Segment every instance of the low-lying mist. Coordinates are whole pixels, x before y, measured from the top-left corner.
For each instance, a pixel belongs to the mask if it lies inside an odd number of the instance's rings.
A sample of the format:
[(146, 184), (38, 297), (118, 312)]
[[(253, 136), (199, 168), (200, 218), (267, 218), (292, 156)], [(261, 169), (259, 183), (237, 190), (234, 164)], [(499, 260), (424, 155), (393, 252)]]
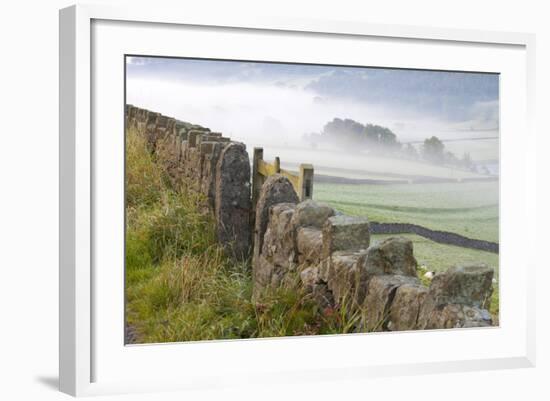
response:
[(457, 129), (460, 125), (437, 120), (427, 115), (420, 115), (409, 110), (402, 110), (335, 97), (325, 98), (308, 89), (256, 82), (241, 82), (217, 84), (187, 81), (171, 81), (146, 78), (128, 77), (127, 88), (127, 102), (138, 106), (157, 110), (180, 119), (204, 125), (238, 139), (252, 142), (299, 143), (304, 134), (321, 131), (324, 125), (335, 117), (350, 118), (363, 123), (371, 123), (386, 126), (394, 131), (402, 142), (421, 140), (431, 135), (439, 134), (443, 138), (456, 136), (452, 131)]
[[(372, 123), (390, 128), (401, 142), (420, 141), (433, 135), (446, 139), (487, 135), (482, 132), (463, 132), (463, 127), (468, 126), (467, 122), (448, 122), (427, 114), (423, 115), (410, 109), (385, 106), (381, 104), (360, 102), (349, 98), (333, 96), (320, 96), (314, 91), (303, 86), (280, 84), (262, 81), (209, 82), (205, 80), (160, 79), (127, 75), (127, 103), (163, 113), (181, 120), (202, 125), (246, 144), (250, 152), (253, 146), (263, 146), (266, 157), (280, 156), (283, 164), (306, 162), (324, 167), (386, 173), (397, 173), (411, 171), (411, 162), (404, 161), (399, 164), (394, 164), (381, 157), (367, 159), (360, 149), (342, 149), (331, 145), (315, 149), (303, 138), (308, 134), (321, 132), (325, 124), (335, 118), (349, 118), (362, 123)], [(414, 172), (421, 175), (448, 176), (449, 172), (443, 167), (426, 165)], [(489, 105), (478, 106), (483, 113), (488, 113)]]

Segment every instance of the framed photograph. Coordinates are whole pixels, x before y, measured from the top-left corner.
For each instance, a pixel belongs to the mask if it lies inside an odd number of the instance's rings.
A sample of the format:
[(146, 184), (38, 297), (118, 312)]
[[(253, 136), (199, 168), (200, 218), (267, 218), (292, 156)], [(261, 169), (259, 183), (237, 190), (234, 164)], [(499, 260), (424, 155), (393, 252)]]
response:
[(259, 383), (400, 375), (410, 371), (429, 373), (535, 366), (533, 252), (524, 231), (534, 229), (535, 201), (534, 133), (531, 128), (534, 79), (534, 37), (527, 34), (376, 25), (364, 23), (283, 19), (226, 20), (187, 14), (183, 10), (117, 9), (101, 6), (74, 6), (60, 11), (60, 389), (74, 395), (193, 389)]

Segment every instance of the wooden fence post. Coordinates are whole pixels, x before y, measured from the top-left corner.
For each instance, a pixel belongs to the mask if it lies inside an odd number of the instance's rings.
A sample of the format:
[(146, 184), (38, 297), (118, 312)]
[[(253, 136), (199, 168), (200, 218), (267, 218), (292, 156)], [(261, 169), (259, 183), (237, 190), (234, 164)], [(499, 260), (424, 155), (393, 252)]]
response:
[(263, 148), (259, 147), (255, 147), (253, 155), (252, 176), (252, 210), (255, 211), (256, 209), (256, 203), (258, 199), (262, 184), (263, 184), (263, 179), (261, 175), (258, 170), (258, 164), (260, 160), (263, 160)]
[(300, 190), (299, 197), (300, 201), (303, 201), (307, 199), (312, 199), (314, 170), (313, 165), (309, 164), (300, 164), (299, 179), (300, 184), (299, 186)]
[(276, 173), (280, 173), (281, 171), (280, 163), (280, 159), (277, 155), (277, 157), (275, 157), (274, 163), (275, 171)]

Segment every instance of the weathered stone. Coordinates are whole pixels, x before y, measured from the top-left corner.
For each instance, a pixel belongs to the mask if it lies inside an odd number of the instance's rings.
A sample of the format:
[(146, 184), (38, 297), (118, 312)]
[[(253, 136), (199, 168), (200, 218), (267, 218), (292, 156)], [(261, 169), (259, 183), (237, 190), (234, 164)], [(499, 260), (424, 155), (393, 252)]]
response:
[(298, 203), (298, 197), (289, 180), (285, 177), (279, 174), (275, 174), (267, 178), (261, 189), (259, 197), (256, 206), (254, 237), (254, 259), (258, 258), (263, 245), (263, 237), (268, 225), (269, 217), (269, 210), (271, 206), (280, 203)]
[(334, 210), (326, 204), (318, 203), (312, 200), (306, 200), (297, 205), (293, 218), (293, 224), (295, 228), (302, 227), (309, 227), (322, 228), (328, 218), (334, 215)]
[(353, 217), (342, 215), (329, 217), (324, 224), (322, 229), (323, 235), (323, 247), (322, 258), (329, 257), (334, 251), (349, 251), (365, 249), (369, 248), (370, 238), (368, 218), (364, 217)]
[(328, 282), (329, 278), (331, 262), (331, 258), (326, 258), (321, 260), (319, 264), (319, 275), (320, 277), (323, 281)]
[(178, 136), (180, 137), (182, 141), (187, 141), (188, 137), (188, 130), (185, 128), (180, 128), (178, 132)]
[(384, 274), (393, 274), (417, 277), (416, 270), (417, 262), (413, 254), (413, 250), (412, 241), (401, 237), (389, 238), (369, 248), (366, 254), (361, 261), (362, 265), (365, 270), (368, 277)]
[(438, 329), (459, 328), (482, 327), (487, 327), (492, 325), (492, 319), (490, 314), (487, 310), (465, 305), (451, 304), (447, 304), (441, 309), (434, 309), (428, 316), (427, 315), (419, 328), (424, 329)]
[(474, 327), (485, 324), (491, 319), (486, 310), (489, 306), (492, 290), (493, 269), (483, 264), (471, 265), (456, 266), (434, 276), (430, 285), (428, 293), (421, 309), (417, 327), (421, 329), (454, 327)]
[(202, 141), (200, 145), (200, 150), (201, 154), (205, 155), (211, 153), (214, 147), (215, 143), (213, 142), (206, 142)]
[(391, 307), (397, 290), (401, 285), (418, 285), (418, 279), (409, 276), (391, 275), (379, 275), (370, 279), (364, 305), (368, 314), (367, 327), (367, 331), (386, 331), (389, 319)]
[(317, 282), (321, 281), (319, 275), (319, 267), (317, 266), (309, 266), (301, 271), (300, 273), (300, 277), (303, 285), (306, 290), (310, 290)]
[(202, 154), (201, 185), (201, 193), (206, 196), (209, 206), (213, 210), (215, 210), (216, 190), (216, 168), (223, 148), (221, 144), (217, 143), (208, 142), (201, 144), (201, 147), (208, 143), (212, 145), (211, 151), (207, 154)]
[(262, 291), (266, 288), (270, 287), (272, 283), (272, 279), (274, 275), (275, 270), (275, 266), (271, 263), (265, 258), (261, 254), (256, 261), (254, 268), (254, 280), (255, 278), (254, 288), (255, 296), (257, 296), (261, 293), (260, 288)]
[(222, 244), (228, 253), (237, 259), (245, 259), (249, 256), (251, 240), (250, 217), (251, 206), (250, 193), (250, 165), (248, 156), (245, 146), (239, 143), (231, 143), (222, 150), (216, 169), (216, 194), (215, 211), (218, 241)]
[(475, 265), (460, 265), (449, 268), (447, 271), (435, 275), (431, 282), (429, 295), (435, 307), (447, 304), (458, 304), (481, 308), (487, 308), (489, 304), (492, 292), (493, 269), (484, 264), (479, 264)]
[(275, 265), (281, 267), (283, 271), (293, 270), (295, 266), (295, 236), (291, 224), (291, 220), (294, 212), (295, 204), (291, 203), (280, 203), (271, 207), (269, 212), (270, 216), (267, 229), (264, 235), (264, 240), (262, 248), (262, 255)]
[(188, 132), (188, 147), (190, 148), (194, 148), (197, 146), (198, 140), (198, 139), (202, 133), (201, 131), (196, 130), (192, 130)]
[(185, 175), (189, 189), (190, 189), (196, 192), (200, 191), (202, 176), (202, 172), (201, 155), (199, 151), (196, 147), (190, 147), (186, 149), (185, 160)]
[(169, 117), (162, 115), (161, 114), (157, 120), (157, 128), (166, 127), (169, 119)]
[(357, 263), (364, 251), (338, 251), (333, 253), (330, 259), (327, 284), (333, 295), (336, 302), (356, 306), (357, 295), (357, 291), (361, 292), (364, 291), (358, 287), (362, 281), (361, 276), (362, 271)]
[(391, 305), (388, 325), (388, 329), (393, 331), (412, 330), (416, 330), (418, 319), (422, 305), (428, 292), (428, 289), (420, 284), (405, 284), (398, 287), (395, 293), (395, 296)]
[(305, 291), (311, 294), (315, 302), (323, 309), (329, 306), (334, 306), (334, 301), (332, 293), (328, 288), (327, 284), (320, 278), (318, 266), (311, 266), (301, 271), (300, 276), (301, 280)]
[[(305, 264), (315, 264), (319, 263), (322, 249), (322, 233), (319, 229), (308, 227), (300, 227), (296, 232), (296, 246), (298, 254), (298, 262), (300, 265)], [(294, 214), (296, 214), (296, 210)]]

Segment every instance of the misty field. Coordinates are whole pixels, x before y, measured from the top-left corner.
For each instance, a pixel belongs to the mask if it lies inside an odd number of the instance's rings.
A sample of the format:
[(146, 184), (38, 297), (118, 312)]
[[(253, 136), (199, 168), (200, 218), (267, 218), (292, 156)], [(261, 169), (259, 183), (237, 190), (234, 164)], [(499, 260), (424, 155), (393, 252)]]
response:
[[(446, 165), (437, 165), (418, 160), (407, 160), (402, 158), (371, 154), (360, 149), (352, 150), (348, 149), (344, 150), (332, 147), (323, 149), (313, 149), (305, 147), (299, 147), (270, 145), (264, 147), (264, 159), (273, 160), (276, 156), (280, 157), (282, 167), (296, 170), (299, 164), (305, 162), (315, 165), (315, 174), (354, 179), (366, 179), (390, 181), (415, 181), (419, 179), (446, 180), (474, 180), (485, 179), (489, 176)], [(250, 150), (255, 146), (265, 146), (260, 143), (253, 143), (248, 145)], [(476, 144), (480, 141), (471, 141)]]
[[(412, 184), (388, 185), (314, 183), (314, 199), (327, 203), (343, 213), (360, 216), (366, 216), (372, 221), (394, 223), (410, 223), (420, 225), (431, 229), (451, 232), (475, 239), (498, 242), (499, 236), (498, 218), (499, 214), (498, 197), (498, 182)], [(413, 241), (415, 256), (421, 266), (430, 271), (442, 271), (454, 264), (482, 262), (494, 268), (498, 277), (498, 254), (450, 245), (440, 244), (414, 234), (400, 234)], [(380, 241), (392, 235), (373, 235), (373, 242)]]
[(350, 215), (367, 216), (371, 221), (399, 223), (412, 223), (432, 229), (453, 232), (470, 238), (498, 242), (498, 181), (489, 182), (451, 183), (379, 185), (363, 184), (344, 184), (314, 183), (314, 199), (331, 205), (342, 212)]

